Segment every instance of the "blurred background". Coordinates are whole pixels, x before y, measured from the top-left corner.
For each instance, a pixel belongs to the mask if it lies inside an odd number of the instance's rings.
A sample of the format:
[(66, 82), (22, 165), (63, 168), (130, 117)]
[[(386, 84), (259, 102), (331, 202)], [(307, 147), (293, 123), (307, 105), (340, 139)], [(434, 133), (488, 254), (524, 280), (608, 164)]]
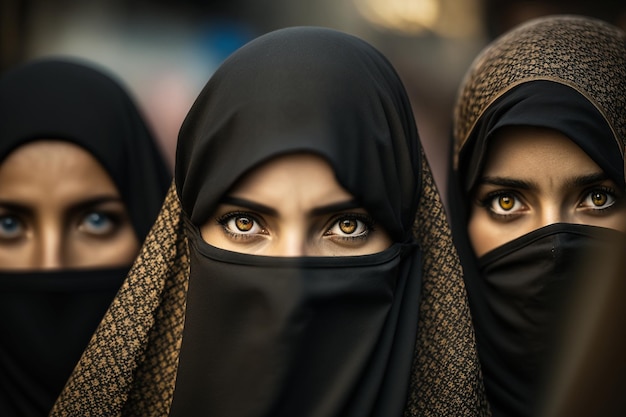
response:
[(396, 67), (411, 96), (419, 131), (436, 179), (442, 191), (445, 185), (451, 114), (457, 88), (465, 71), (482, 47), (499, 34), (528, 19), (553, 13), (572, 13), (598, 17), (626, 29), (626, 2), (619, 0), (325, 0), (308, 1), (288, 0), (30, 0), (0, 0), (0, 71), (32, 58), (53, 55), (66, 55), (85, 58), (100, 64), (114, 73), (128, 88), (138, 102), (172, 165), (178, 129), (191, 104), (212, 73), (229, 54), (249, 40), (269, 31), (287, 26), (312, 25), (331, 27), (359, 36), (380, 49)]

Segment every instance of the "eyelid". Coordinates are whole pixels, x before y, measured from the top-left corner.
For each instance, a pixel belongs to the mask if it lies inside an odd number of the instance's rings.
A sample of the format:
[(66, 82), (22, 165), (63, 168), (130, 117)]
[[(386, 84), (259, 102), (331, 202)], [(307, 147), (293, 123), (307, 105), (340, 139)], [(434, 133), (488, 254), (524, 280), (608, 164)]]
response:
[[(81, 232), (91, 236), (100, 238), (112, 236), (119, 230), (124, 218), (124, 213), (120, 213), (114, 210), (101, 210), (96, 209), (92, 210), (86, 210), (78, 215), (76, 218), (77, 224), (77, 229)], [(87, 221), (89, 216), (93, 214), (98, 214), (103, 216), (111, 223), (103, 230), (93, 230)]]
[(375, 223), (371, 216), (366, 213), (345, 212), (343, 213), (338, 213), (332, 216), (329, 220), (324, 227), (324, 235), (326, 235), (337, 223), (340, 219), (348, 218), (357, 220), (364, 223), (366, 228), (366, 232), (359, 235), (352, 236), (350, 235), (343, 236), (341, 235), (332, 235), (338, 238), (345, 239), (352, 239), (366, 236), (375, 230)]
[[(484, 208), (492, 218), (500, 220), (513, 220), (524, 214), (522, 212), (527, 205), (523, 196), (518, 190), (504, 189), (497, 189), (489, 192), (484, 196), (475, 198), (480, 206)], [(506, 195), (513, 197), (522, 207), (513, 211), (507, 212), (503, 209), (504, 213), (496, 212), (492, 208), (496, 198), (503, 196)]]
[(258, 214), (240, 210), (236, 210), (234, 211), (229, 211), (216, 217), (216, 221), (221, 227), (223, 231), (233, 238), (240, 239), (254, 239), (265, 233), (238, 233), (228, 228), (227, 223), (233, 218), (238, 216), (251, 218), (257, 224), (260, 229), (264, 232), (266, 231), (266, 227), (265, 223), (262, 219)]
[[(592, 186), (586, 187), (581, 194), (579, 200), (578, 207), (582, 207), (584, 209), (589, 209), (593, 211), (598, 213), (613, 208), (618, 204), (620, 199), (623, 198), (623, 194), (615, 187), (608, 185), (599, 184)], [(599, 191), (608, 195), (614, 200), (613, 203), (608, 206), (599, 208), (586, 206), (582, 205), (585, 203), (586, 199), (590, 197), (591, 193), (596, 192), (594, 191)]]
[(5, 218), (15, 218), (19, 224), (20, 231), (14, 236), (1, 236), (0, 241), (9, 242), (15, 242), (19, 240), (25, 236), (28, 230), (29, 226), (27, 220), (25, 220), (23, 216), (13, 212), (7, 211), (0, 214), (0, 221)]
[(229, 211), (216, 217), (216, 221), (220, 224), (224, 225), (227, 221), (234, 217), (239, 216), (251, 217), (255, 222), (256, 220), (259, 224), (264, 223), (260, 220), (261, 216), (250, 212), (241, 210), (234, 211)]

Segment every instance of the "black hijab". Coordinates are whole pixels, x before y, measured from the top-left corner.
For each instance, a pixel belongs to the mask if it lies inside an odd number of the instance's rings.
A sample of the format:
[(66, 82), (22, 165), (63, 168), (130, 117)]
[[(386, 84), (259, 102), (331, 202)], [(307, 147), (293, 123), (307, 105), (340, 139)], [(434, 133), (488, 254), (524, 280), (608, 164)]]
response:
[(171, 177), (155, 140), (145, 123), (137, 107), (120, 82), (94, 66), (74, 60), (44, 59), (30, 62), (5, 72), (0, 79), (0, 161), (4, 160), (11, 151), (22, 145), (40, 139), (56, 139), (65, 140), (86, 149), (100, 162), (117, 187), (126, 206), (139, 241), (143, 241), (156, 217), (170, 181)]
[[(405, 89), (389, 62), (369, 44), (353, 36), (329, 29), (300, 27), (277, 30), (252, 41), (228, 58), (207, 84), (188, 115), (179, 137), (175, 181), (137, 260), (53, 410), (54, 417), (88, 413), (129, 416), (164, 415), (223, 415), (466, 416), (487, 415), (460, 267), (431, 171), (421, 148)], [(393, 245), (380, 253), (350, 257), (267, 257), (236, 253), (212, 247), (202, 240), (197, 227), (210, 219), (221, 197), (246, 173), (273, 158), (298, 152), (312, 153), (328, 161), (338, 181), (392, 237)]]
[(575, 264), (591, 247), (612, 243), (618, 232), (581, 225), (558, 224), (539, 229), (499, 247), (478, 259), (474, 256), (467, 230), (473, 190), (482, 171), (491, 139), (501, 128), (509, 126), (529, 126), (553, 129), (565, 135), (591, 157), (618, 186), (625, 190), (623, 151), (626, 137), (626, 105), (623, 92), (626, 87), (626, 52), (624, 34), (616, 28), (598, 20), (571, 16), (556, 16), (531, 21), (509, 32), (493, 42), (476, 58), (459, 90), (454, 121), (454, 148), (449, 187), (449, 206), (454, 237), (463, 266), (488, 398), (495, 416), (532, 416), (549, 353), (552, 314), (558, 314), (556, 306), (575, 275)]
[[(44, 139), (64, 140), (82, 147), (100, 162), (119, 190), (138, 240), (143, 241), (156, 217), (170, 181), (170, 174), (153, 138), (129, 95), (115, 79), (87, 64), (65, 60), (46, 59), (31, 62), (9, 70), (0, 77), (0, 163), (14, 150), (27, 143)], [(49, 271), (0, 272), (0, 379), (0, 414), (4, 416), (40, 416), (47, 415), (128, 271), (130, 265), (121, 268), (97, 268)]]

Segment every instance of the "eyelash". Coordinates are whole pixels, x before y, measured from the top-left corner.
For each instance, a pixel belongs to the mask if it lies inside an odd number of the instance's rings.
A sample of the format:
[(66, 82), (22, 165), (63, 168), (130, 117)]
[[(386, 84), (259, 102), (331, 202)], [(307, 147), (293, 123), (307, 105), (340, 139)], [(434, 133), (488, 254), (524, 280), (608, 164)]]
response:
[[(117, 212), (113, 210), (92, 209), (82, 212), (78, 217), (78, 227), (82, 229), (86, 233), (94, 237), (100, 237), (105, 238), (115, 234), (119, 227), (122, 222), (122, 216)], [(110, 229), (104, 232), (93, 232), (85, 229), (85, 224), (88, 220), (89, 216), (94, 215), (92, 214), (96, 214), (104, 217), (106, 220), (111, 222)]]
[(248, 212), (238, 211), (233, 212), (229, 212), (217, 218), (216, 217), (216, 222), (221, 225), (224, 232), (230, 237), (234, 239), (254, 239), (257, 235), (242, 233), (236, 233), (232, 231), (227, 227), (227, 223), (232, 219), (236, 217), (245, 217), (249, 218), (257, 224), (261, 229), (265, 230), (263, 223), (258, 217)]
[(492, 191), (482, 198), (478, 200), (479, 205), (487, 210), (491, 216), (495, 218), (502, 219), (507, 219), (517, 215), (517, 213), (506, 214), (502, 214), (494, 212), (491, 208), (491, 206), (496, 198), (503, 196), (510, 196), (516, 199), (517, 201), (522, 202), (523, 200), (517, 192), (508, 190), (499, 190), (495, 191)]
[[(484, 197), (478, 200), (479, 205), (484, 208), (495, 218), (506, 219), (517, 215), (516, 212), (509, 214), (503, 214), (494, 212), (491, 207), (495, 199), (504, 196), (510, 196), (516, 199), (517, 201), (522, 202), (523, 200), (517, 191), (503, 190), (498, 190), (489, 193)], [(615, 189), (609, 186), (601, 185), (599, 186), (593, 186), (586, 189), (582, 192), (579, 198), (579, 202), (582, 202), (594, 192), (598, 192), (606, 194), (616, 200), (620, 199)], [(591, 210), (596, 214), (603, 213), (616, 207), (617, 200), (616, 202), (607, 207), (601, 208), (595, 208)]]
[(339, 239), (347, 241), (362, 240), (367, 239), (371, 233), (375, 231), (375, 223), (369, 215), (357, 213), (343, 213), (335, 216), (329, 221), (324, 234), (325, 235), (337, 224), (339, 220), (344, 219), (355, 220), (360, 221), (365, 224), (366, 231), (358, 235), (352, 236), (332, 235), (334, 239)]
[(614, 203), (607, 207), (601, 208), (594, 208), (593, 210), (596, 214), (605, 212), (616, 208), (618, 201), (619, 197), (616, 190), (609, 186), (600, 185), (602, 186), (595, 186), (587, 189), (581, 194), (580, 201), (584, 201), (589, 195), (595, 192), (600, 192), (606, 194), (610, 196), (615, 200)]

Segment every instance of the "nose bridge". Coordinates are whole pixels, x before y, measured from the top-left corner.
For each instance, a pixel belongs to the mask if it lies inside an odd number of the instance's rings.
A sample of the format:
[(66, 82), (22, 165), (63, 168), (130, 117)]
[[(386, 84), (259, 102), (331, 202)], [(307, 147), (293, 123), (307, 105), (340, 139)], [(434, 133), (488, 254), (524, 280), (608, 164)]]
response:
[(306, 225), (302, 218), (298, 218), (291, 221), (287, 221), (281, 225), (276, 241), (274, 255), (277, 256), (293, 257), (306, 256), (310, 256), (310, 246), (308, 243)]
[(63, 267), (63, 252), (64, 238), (62, 225), (60, 225), (50, 219), (45, 219), (39, 226), (39, 232), (37, 238), (38, 242), (35, 263), (40, 269), (51, 269)]
[(298, 230), (293, 227), (283, 233), (280, 240), (279, 256), (295, 257), (302, 256), (306, 256), (307, 252), (306, 237)]
[(573, 221), (570, 211), (564, 206), (556, 195), (552, 195), (544, 201), (544, 204), (542, 205), (541, 222), (541, 226), (545, 226), (556, 223), (572, 223)]

